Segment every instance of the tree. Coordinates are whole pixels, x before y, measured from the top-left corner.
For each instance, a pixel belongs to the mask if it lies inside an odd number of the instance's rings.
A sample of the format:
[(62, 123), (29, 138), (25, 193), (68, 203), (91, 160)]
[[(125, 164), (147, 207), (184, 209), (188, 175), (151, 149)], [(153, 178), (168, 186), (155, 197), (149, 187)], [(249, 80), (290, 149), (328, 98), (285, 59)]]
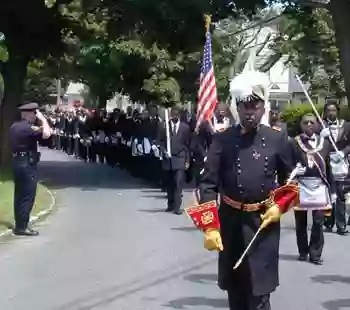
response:
[(68, 33), (77, 32), (81, 29), (79, 23), (71, 19), (70, 16), (62, 14), (63, 9), (68, 10), (67, 5), (73, 1), (67, 0), (59, 0), (50, 8), (46, 8), (44, 0), (32, 0), (28, 1), (12, 0), (5, 0), (1, 2), (0, 19), (0, 30), (4, 35), (4, 42), (6, 46), (8, 58), (4, 61), (0, 62), (0, 72), (4, 81), (4, 95), (0, 109), (0, 141), (2, 142), (0, 146), (0, 164), (7, 165), (10, 159), (8, 148), (8, 143), (7, 130), (14, 119), (16, 114), (16, 106), (22, 101), (24, 90), (27, 71), (27, 67), (30, 61), (37, 59), (44, 59), (49, 55), (53, 56), (62, 54), (65, 46), (62, 38)]
[(339, 51), (336, 46), (334, 30), (332, 18), (327, 10), (320, 8), (314, 9), (306, 8), (291, 8), (286, 11), (282, 18), (284, 22), (280, 28), (280, 33), (275, 39), (272, 48), (276, 53), (281, 54), (288, 55), (287, 61), (297, 68), (303, 79), (311, 83), (311, 91), (318, 94), (344, 96), (344, 86), (340, 71)]
[(28, 101), (34, 101), (40, 104), (44, 104), (50, 102), (51, 95), (57, 92), (56, 80), (53, 78), (51, 73), (45, 62), (39, 61), (32, 61), (28, 66), (27, 72), (27, 76), (25, 82), (23, 98)]
[[(320, 9), (326, 10), (332, 18), (332, 26), (329, 20), (326, 23), (330, 29), (334, 29), (335, 37), (335, 44), (338, 50), (338, 51), (333, 49), (326, 55), (328, 56), (338, 58), (338, 52), (339, 54), (339, 65), (338, 67), (342, 75), (344, 82), (344, 87), (348, 100), (350, 99), (350, 38), (348, 34), (348, 25), (347, 20), (348, 16), (348, 12), (350, 12), (350, 1), (334, 0), (295, 0), (293, 1), (285, 1), (289, 6), (287, 12), (300, 23), (304, 30), (307, 27), (314, 28), (312, 21), (315, 15), (315, 10)], [(334, 79), (337, 81), (340, 77), (338, 73), (336, 73), (338, 69), (334, 67)], [(309, 35), (307, 30), (305, 36)], [(304, 16), (304, 19), (299, 17)]]

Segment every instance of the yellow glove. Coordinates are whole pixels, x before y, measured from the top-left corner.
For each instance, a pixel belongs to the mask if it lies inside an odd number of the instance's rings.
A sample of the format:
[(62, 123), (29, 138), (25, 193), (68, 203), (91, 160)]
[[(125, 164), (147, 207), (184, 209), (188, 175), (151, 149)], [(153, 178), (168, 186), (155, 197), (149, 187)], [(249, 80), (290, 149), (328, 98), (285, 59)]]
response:
[(261, 227), (262, 229), (266, 228), (269, 224), (274, 223), (280, 221), (282, 214), (282, 213), (280, 210), (277, 205), (274, 205), (267, 209), (267, 210), (262, 216), (262, 222)]
[(209, 229), (204, 232), (204, 248), (210, 251), (216, 250), (217, 251), (221, 251), (223, 250), (223, 246), (221, 236), (219, 230), (215, 229)]

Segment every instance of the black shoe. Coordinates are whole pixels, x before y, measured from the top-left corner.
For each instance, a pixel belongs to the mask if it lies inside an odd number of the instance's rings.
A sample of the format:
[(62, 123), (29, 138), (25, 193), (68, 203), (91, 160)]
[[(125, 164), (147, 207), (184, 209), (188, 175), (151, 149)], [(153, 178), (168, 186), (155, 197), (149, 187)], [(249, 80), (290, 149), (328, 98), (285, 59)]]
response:
[(13, 234), (19, 236), (38, 236), (39, 234), (39, 232), (35, 230), (29, 228), (25, 229), (15, 229), (17, 228), (13, 229)]
[(332, 231), (333, 233), (333, 228), (331, 227), (325, 227), (324, 231), (327, 232), (331, 233)]
[(344, 229), (337, 229), (337, 233), (338, 235), (342, 235), (343, 236), (348, 234), (348, 229), (347, 231), (344, 227)]
[(308, 255), (306, 254), (302, 254), (304, 255), (299, 255), (298, 260), (301, 261), (307, 261), (308, 257)]
[(317, 265), (323, 265), (323, 260), (321, 259), (311, 259), (310, 257), (310, 263)]
[(177, 215), (182, 215), (183, 213), (183, 211), (180, 210), (172, 212)]
[(168, 208), (164, 211), (167, 212), (173, 212), (173, 209), (172, 208)]

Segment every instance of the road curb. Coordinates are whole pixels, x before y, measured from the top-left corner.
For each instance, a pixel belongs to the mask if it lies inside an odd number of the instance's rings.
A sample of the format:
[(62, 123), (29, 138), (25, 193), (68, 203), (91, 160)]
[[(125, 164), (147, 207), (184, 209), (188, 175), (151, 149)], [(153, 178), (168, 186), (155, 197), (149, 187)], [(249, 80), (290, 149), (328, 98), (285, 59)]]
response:
[[(51, 202), (48, 208), (44, 209), (34, 216), (31, 216), (30, 220), (30, 224), (33, 224), (37, 222), (41, 219), (46, 216), (52, 211), (56, 204), (56, 198), (52, 191), (47, 187), (44, 184), (40, 183), (45, 191), (48, 193), (51, 199)], [(12, 234), (12, 229), (8, 229), (0, 233), (0, 238), (3, 237), (5, 237)]]

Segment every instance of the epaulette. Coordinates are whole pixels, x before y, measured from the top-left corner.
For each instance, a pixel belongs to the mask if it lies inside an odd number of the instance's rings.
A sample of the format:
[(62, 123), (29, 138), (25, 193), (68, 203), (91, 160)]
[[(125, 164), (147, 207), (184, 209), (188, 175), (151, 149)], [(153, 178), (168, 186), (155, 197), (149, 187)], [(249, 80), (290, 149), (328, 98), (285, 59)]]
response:
[(276, 126), (272, 126), (271, 128), (276, 131), (280, 132), (282, 129), (280, 127)]

